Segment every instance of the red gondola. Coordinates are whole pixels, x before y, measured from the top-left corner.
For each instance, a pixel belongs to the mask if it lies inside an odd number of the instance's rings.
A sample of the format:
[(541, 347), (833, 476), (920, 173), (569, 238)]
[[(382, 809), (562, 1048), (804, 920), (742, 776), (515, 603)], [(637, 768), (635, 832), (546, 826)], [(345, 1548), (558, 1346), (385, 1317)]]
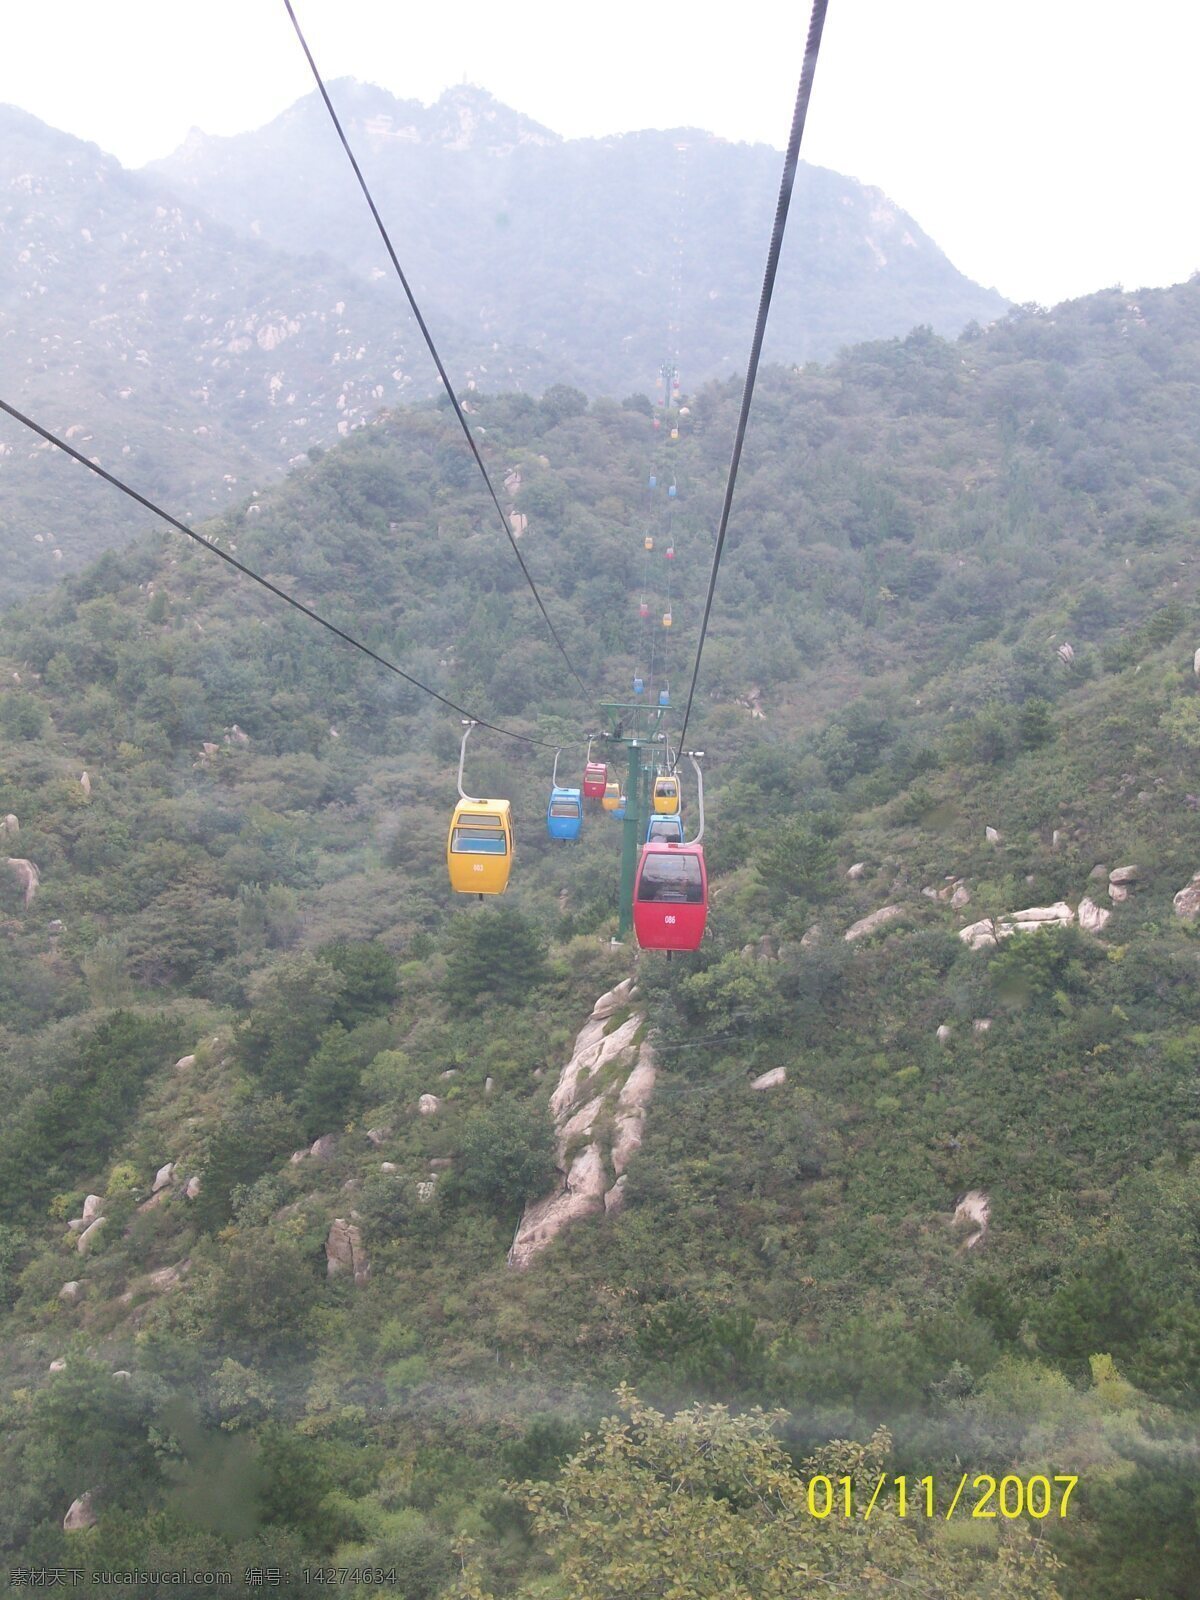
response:
[(606, 763), (588, 761), (585, 766), (583, 777), (583, 792), (586, 797), (595, 799), (603, 797), (608, 779)]
[(641, 949), (692, 951), (699, 947), (705, 930), (708, 907), (708, 889), (703, 847), (697, 842), (683, 844), (655, 841), (643, 845), (634, 888), (633, 917), (637, 941)]

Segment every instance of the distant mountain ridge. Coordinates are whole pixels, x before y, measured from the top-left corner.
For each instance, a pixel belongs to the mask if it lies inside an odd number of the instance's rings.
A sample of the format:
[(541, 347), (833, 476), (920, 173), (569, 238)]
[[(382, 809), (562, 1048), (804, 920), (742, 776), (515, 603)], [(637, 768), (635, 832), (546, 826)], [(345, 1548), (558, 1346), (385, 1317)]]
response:
[[(135, 174), (98, 149), (12, 108), (0, 108), (0, 246), (11, 265), (0, 281), (1, 391), (183, 517), (203, 518), (389, 407), (436, 394), (437, 379), (319, 98), (312, 94), (257, 131), (219, 140), (194, 131), (176, 155)], [(452, 88), (429, 108), (348, 79), (330, 86), (451, 374), (466, 389), (535, 391), (563, 381), (600, 394), (651, 390), (663, 359), (677, 356), (685, 389), (742, 369), (778, 182), (779, 153), (690, 131), (567, 141), (474, 87)], [(1006, 302), (961, 276), (913, 222), (876, 189), (803, 165), (768, 337), (767, 357), (790, 362), (825, 359), (841, 346), (927, 324), (946, 332), (1002, 314)], [(0, 429), (0, 549), (9, 601), (142, 528), (147, 518), (11, 423)]]
[[(617, 394), (646, 385), (668, 348), (669, 324), (677, 320), (681, 365), (688, 383), (737, 370), (743, 361), (778, 187), (780, 154), (766, 145), (734, 144), (699, 130), (643, 131), (602, 138), (565, 140), (471, 85), (455, 86), (428, 107), (350, 78), (328, 87), (410, 274), (436, 304), (478, 316), (482, 334), (542, 350), (591, 390)], [(772, 321), (769, 355), (784, 361), (827, 360), (844, 344), (904, 333), (922, 323), (951, 336), (972, 320), (987, 322), (1007, 311), (1006, 300), (960, 275), (915, 222), (877, 189), (802, 162)], [(324, 250), (366, 276), (387, 267), (382, 249), (319, 98), (314, 92), (256, 131), (219, 140), (193, 132), (179, 152), (146, 168), (232, 225), (291, 250)]]

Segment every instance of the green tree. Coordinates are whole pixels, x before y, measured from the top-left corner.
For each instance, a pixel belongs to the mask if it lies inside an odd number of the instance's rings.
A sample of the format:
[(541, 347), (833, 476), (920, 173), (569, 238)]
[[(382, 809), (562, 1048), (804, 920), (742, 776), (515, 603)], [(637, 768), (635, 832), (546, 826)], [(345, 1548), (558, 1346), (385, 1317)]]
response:
[(462, 913), (452, 925), (447, 944), (445, 990), (452, 999), (474, 999), (484, 997), (505, 1004), (520, 1004), (546, 977), (544, 945), (529, 920), (514, 907), (500, 906)]
[(343, 976), (330, 965), (306, 951), (285, 958), (256, 981), (251, 990), (252, 1010), (239, 1032), (240, 1051), (247, 1067), (267, 1094), (294, 1092), (333, 1017), (334, 1009), (346, 984)]
[(549, 1117), (541, 1108), (506, 1096), (473, 1115), (468, 1121), (461, 1146), (454, 1187), (469, 1199), (476, 1199), (502, 1213), (514, 1213), (529, 1199), (548, 1190), (556, 1175), (553, 1158), (553, 1142)]
[(810, 820), (803, 817), (791, 817), (769, 830), (754, 858), (754, 865), (767, 886), (770, 897), (777, 902), (793, 896), (819, 900), (829, 891), (836, 853), (830, 841), (817, 832)]
[(280, 1096), (252, 1099), (225, 1112), (207, 1137), (202, 1157), (203, 1185), (194, 1203), (194, 1216), (199, 1227), (210, 1231), (221, 1227), (233, 1214), (233, 1192), (240, 1186), (250, 1184), (298, 1143), (302, 1132), (297, 1117)]
[[(795, 1600), (799, 1597), (870, 1600), (911, 1592), (943, 1600), (1058, 1600), (1051, 1557), (1021, 1530), (1007, 1530), (995, 1561), (919, 1538), (911, 1521), (899, 1517), (892, 1502), (876, 1506), (872, 1518), (812, 1515), (810, 1492), (822, 1506), (825, 1478), (833, 1489), (847, 1476), (864, 1508), (886, 1467), (891, 1440), (882, 1429), (865, 1445), (839, 1440), (796, 1468), (772, 1431), (787, 1415), (756, 1410), (733, 1417), (724, 1406), (695, 1406), (670, 1417), (652, 1410), (625, 1388), (619, 1391), (624, 1417), (607, 1418), (551, 1483), (523, 1483), (514, 1491), (531, 1516), (533, 1529), (557, 1564), (559, 1583), (572, 1600)], [(464, 1599), (482, 1594), (477, 1570), (466, 1567), (456, 1592)]]
[(365, 1019), (387, 1010), (398, 997), (398, 979), (396, 958), (382, 945), (373, 941), (341, 941), (323, 946), (316, 952), (318, 957), (340, 975), (343, 981), (333, 1009), (334, 1020), (350, 1029)]
[(1054, 731), (1050, 704), (1044, 700), (1035, 698), (1022, 703), (1017, 716), (1017, 735), (1020, 746), (1024, 751), (1040, 748), (1053, 738)]

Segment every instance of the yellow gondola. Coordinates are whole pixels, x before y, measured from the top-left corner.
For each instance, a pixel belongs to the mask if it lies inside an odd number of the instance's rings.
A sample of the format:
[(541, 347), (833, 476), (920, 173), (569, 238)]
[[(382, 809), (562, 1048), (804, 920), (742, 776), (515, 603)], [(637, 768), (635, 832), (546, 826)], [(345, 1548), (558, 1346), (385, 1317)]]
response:
[(601, 803), (603, 808), (607, 811), (613, 811), (619, 808), (621, 801), (620, 782), (611, 779), (606, 785), (604, 794)]
[(453, 891), (481, 896), (502, 893), (507, 889), (514, 853), (514, 841), (510, 801), (503, 799), (478, 798), (467, 795), (462, 785), (467, 740), (475, 724), (467, 722), (462, 740), (458, 773), (459, 799), (454, 809), (447, 839), (446, 858)]
[(644, 549), (647, 551), (652, 551), (654, 547), (654, 540), (652, 535), (646, 535), (644, 538)]
[(680, 782), (678, 776), (668, 775), (660, 775), (655, 780), (653, 792), (653, 808), (656, 814), (676, 815), (680, 810)]
[(511, 808), (509, 800), (464, 798), (454, 808), (447, 843), (447, 864), (452, 888), (457, 892), (483, 895), (504, 893), (508, 885), (514, 851)]
[(672, 627), (672, 614), (669, 610), (663, 613), (662, 626), (668, 629)]

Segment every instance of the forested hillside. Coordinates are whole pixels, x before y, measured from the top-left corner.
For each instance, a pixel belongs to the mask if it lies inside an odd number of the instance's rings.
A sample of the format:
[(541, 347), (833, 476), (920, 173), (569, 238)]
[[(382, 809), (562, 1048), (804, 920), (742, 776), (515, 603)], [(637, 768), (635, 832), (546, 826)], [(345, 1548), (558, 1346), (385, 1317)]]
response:
[[(856, 347), (827, 367), (771, 368), (760, 381), (690, 740), (705, 747), (712, 935), (696, 955), (672, 961), (613, 945), (620, 829), (597, 809), (574, 847), (544, 837), (551, 753), (477, 729), (467, 757), (474, 791), (513, 798), (519, 854), (504, 901), (451, 904), (443, 856), (461, 730), (456, 719), (172, 534), (108, 555), (0, 622), (0, 936), (2, 1430), (0, 1541), (28, 1566), (392, 1567), (406, 1597), (652, 1595), (671, 1573), (689, 1595), (831, 1593), (1128, 1600), (1196, 1595), (1200, 1246), (1197, 939), (1200, 855), (1198, 612), (1200, 281), (1137, 298), (1113, 292), (944, 341), (930, 331)], [(574, 774), (599, 715), (574, 693), (444, 407), (399, 409), (205, 527), (209, 537), (478, 715), (557, 744)], [(690, 396), (671, 444), (646, 400), (479, 393), (475, 421), (522, 526), (521, 549), (596, 698), (621, 697), (643, 660), (644, 531), (664, 527), (667, 479), (678, 482), (670, 655), (656, 628), (655, 679), (684, 690), (740, 389), (732, 380)], [(505, 1259), (519, 1219), (593, 1137), (625, 1170), (604, 1201), (516, 1267)], [(869, 1491), (881, 1473), (936, 1476), (940, 1517), (813, 1518), (804, 1500), (814, 1471)], [(1079, 1478), (1066, 1517), (943, 1515), (961, 1473)], [(627, 1099), (565, 1126), (555, 1096), (581, 1030), (605, 1060), (598, 1099), (653, 1063), (633, 1140)]]
[[(0, 287), (0, 367), (4, 397), (187, 516), (218, 513), (387, 408), (437, 392), (437, 376), (320, 101), (310, 95), (263, 130), (231, 140), (194, 138), (173, 158), (141, 173), (11, 107), (0, 107), (0, 242), (11, 265)], [(429, 110), (349, 81), (334, 86), (408, 274), (455, 382), (464, 389), (541, 391), (558, 379), (619, 395), (644, 384), (669, 354), (687, 352), (686, 385), (740, 370), (759, 288), (759, 247), (774, 205), (779, 155), (765, 147), (733, 146), (706, 134), (640, 134), (607, 141), (563, 141), (474, 89), (453, 90)], [(965, 280), (905, 213), (854, 180), (805, 166), (797, 192), (797, 222), (779, 290), (770, 348), (777, 360), (827, 357), (843, 344), (927, 323), (948, 334), (1005, 311), (1002, 298)], [(8, 603), (144, 529), (144, 518), (120, 499), (96, 503), (40, 442), (6, 419), (0, 425), (2, 602)]]

